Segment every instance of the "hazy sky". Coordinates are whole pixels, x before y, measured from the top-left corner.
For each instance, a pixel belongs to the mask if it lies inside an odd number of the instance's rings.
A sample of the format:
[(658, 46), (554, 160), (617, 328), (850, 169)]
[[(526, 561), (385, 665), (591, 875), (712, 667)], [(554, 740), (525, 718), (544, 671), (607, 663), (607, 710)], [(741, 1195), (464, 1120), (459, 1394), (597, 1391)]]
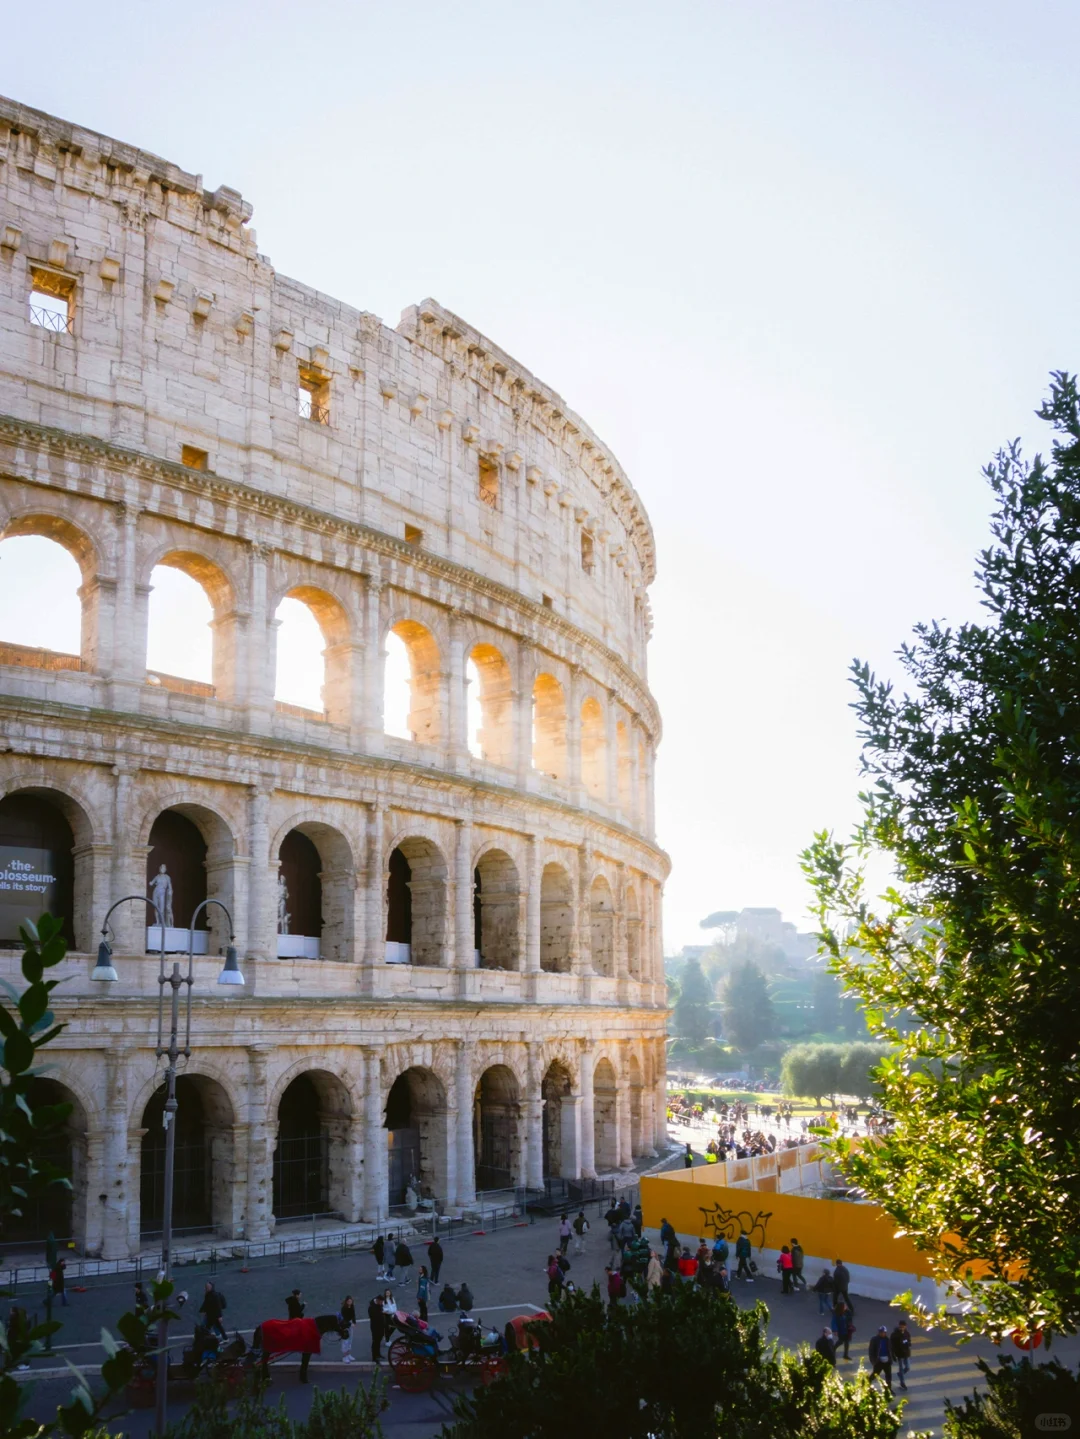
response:
[(855, 653), (885, 669), (915, 619), (973, 613), (972, 558), (984, 538), (988, 502), (980, 467), (1000, 443), (1018, 434), (1045, 445), (1034, 411), (1052, 367), (1080, 368), (1078, 145), (1080, 5), (751, 0), (742, 3), (404, 4), (115, 4), (106, 11), (54, 0), (45, 37), (34, 6), (8, 7), (0, 63), (0, 91), (156, 152), (253, 201), (260, 248), (280, 270), (395, 323), (402, 308), (432, 294), (561, 392), (615, 450), (650, 511), (660, 550), (650, 677), (666, 722), (657, 775), (658, 834), (675, 863), (665, 906), (668, 949), (699, 939), (698, 920), (713, 909), (776, 903), (798, 920), (806, 899), (796, 855), (816, 826), (850, 823), (859, 780), (846, 665)]

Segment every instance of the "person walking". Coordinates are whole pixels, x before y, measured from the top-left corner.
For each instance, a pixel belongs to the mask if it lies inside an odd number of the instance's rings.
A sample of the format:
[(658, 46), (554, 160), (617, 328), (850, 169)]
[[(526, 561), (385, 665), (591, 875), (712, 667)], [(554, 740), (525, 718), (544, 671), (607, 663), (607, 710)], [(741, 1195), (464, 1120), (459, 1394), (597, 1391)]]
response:
[(869, 1357), (872, 1367), (872, 1377), (881, 1374), (890, 1397), (893, 1397), (892, 1380), (892, 1350), (887, 1326), (881, 1325), (869, 1344)]
[(417, 1288), (417, 1298), (419, 1318), (426, 1322), (428, 1317), (428, 1301), (430, 1285), (430, 1280), (427, 1267), (422, 1265), (419, 1269)]
[[(306, 1306), (302, 1299), (300, 1288), (295, 1288), (286, 1298), (287, 1316), (291, 1321), (303, 1317)], [(212, 1286), (208, 1284), (207, 1288), (211, 1290)]]
[(821, 1275), (813, 1287), (813, 1291), (817, 1294), (819, 1302), (819, 1315), (831, 1315), (834, 1302), (834, 1278), (829, 1268), (825, 1267)]
[(726, 1265), (729, 1255), (729, 1245), (726, 1236), (721, 1232), (716, 1237), (714, 1241), (712, 1251), (714, 1263), (717, 1263)]
[(836, 1351), (837, 1345), (831, 1328), (826, 1326), (813, 1347), (832, 1367), (836, 1368)]
[(838, 1258), (833, 1265), (834, 1300), (842, 1299), (854, 1315), (854, 1309), (849, 1295), (850, 1275), (848, 1267)]
[(444, 1253), (439, 1239), (435, 1236), (428, 1248), (428, 1256), (430, 1267), (430, 1278), (433, 1285), (438, 1284), (444, 1257)]
[(662, 1218), (659, 1235), (660, 1245), (666, 1249), (677, 1242), (677, 1237), (675, 1229), (666, 1218)]
[(400, 1279), (401, 1284), (408, 1285), (413, 1259), (410, 1249), (403, 1239), (399, 1239), (394, 1252), (394, 1268), (405, 1270)]
[(649, 1291), (655, 1290), (662, 1282), (663, 1270), (658, 1255), (651, 1249), (646, 1272), (646, 1284)]
[(906, 1377), (910, 1370), (910, 1361), (912, 1342), (912, 1337), (906, 1320), (901, 1319), (890, 1335), (890, 1343), (892, 1354), (897, 1363), (897, 1371), (900, 1388), (906, 1390)]
[(606, 1286), (609, 1308), (616, 1308), (625, 1291), (624, 1281), (620, 1272), (609, 1267), (605, 1267)]
[(199, 1311), (205, 1318), (207, 1331), (216, 1333), (223, 1340), (227, 1340), (227, 1334), (222, 1321), (222, 1316), (226, 1306), (226, 1302), (224, 1294), (216, 1290), (215, 1286), (212, 1281), (207, 1281), (205, 1288), (204, 1298)]
[(832, 1322), (832, 1328), (837, 1338), (837, 1344), (843, 1344), (844, 1351), (843, 1356), (844, 1360), (850, 1360), (850, 1342), (854, 1332), (854, 1327), (850, 1310), (841, 1298), (836, 1303), (833, 1313)]
[(66, 1260), (59, 1258), (50, 1276), (54, 1295), (58, 1297), (62, 1306), (68, 1307), (68, 1301), (66, 1293)]
[(616, 1235), (616, 1231), (622, 1217), (618, 1208), (613, 1202), (604, 1216), (608, 1225), (610, 1246), (613, 1252), (618, 1246), (618, 1241)]
[(636, 1204), (630, 1217), (633, 1225), (636, 1237), (640, 1238), (644, 1227), (643, 1214), (641, 1204)]
[(688, 1169), (694, 1167), (694, 1155), (691, 1145), (688, 1141), (685, 1146), (684, 1163), (684, 1167)]
[(554, 1254), (549, 1254), (545, 1268), (548, 1284), (549, 1301), (554, 1302), (561, 1297), (563, 1286), (563, 1272)]
[(744, 1278), (749, 1284), (754, 1282), (750, 1267), (752, 1248), (750, 1239), (746, 1232), (742, 1229), (736, 1242), (735, 1251), (738, 1262), (736, 1274), (736, 1278)]
[(622, 1219), (616, 1229), (615, 1234), (620, 1255), (624, 1255), (627, 1245), (634, 1241), (636, 1234), (632, 1219), (628, 1216)]
[(371, 1341), (371, 1361), (377, 1365), (381, 1364), (381, 1347), (384, 1334), (385, 1318), (381, 1295), (376, 1294), (370, 1301), (367, 1310), (370, 1327)]
[(777, 1261), (777, 1269), (781, 1276), (783, 1294), (790, 1294), (792, 1290), (793, 1263), (790, 1249), (788, 1245), (783, 1245)]
[[(31, 1329), (29, 1317), (25, 1308), (14, 1303), (10, 1308), (6, 1326), (6, 1330), (9, 1352), (29, 1343), (29, 1336)], [(23, 1360), (15, 1365), (16, 1371), (25, 1371), (31, 1367)]]
[(353, 1326), (357, 1323), (355, 1305), (351, 1295), (347, 1295), (341, 1303), (338, 1316), (342, 1327), (341, 1352), (342, 1363), (351, 1363), (355, 1362), (352, 1352), (352, 1336)]
[(575, 1256), (584, 1254), (585, 1248), (585, 1237), (591, 1227), (582, 1209), (572, 1223), (574, 1234), (574, 1252)]
[(558, 1229), (558, 1239), (559, 1249), (562, 1255), (566, 1255), (572, 1233), (572, 1227), (569, 1221), (567, 1213), (563, 1213), (560, 1218)]
[(792, 1282), (793, 1288), (800, 1289), (805, 1292), (808, 1287), (804, 1273), (805, 1257), (804, 1250), (796, 1238), (791, 1238)]
[(371, 1247), (371, 1251), (375, 1259), (377, 1265), (376, 1282), (382, 1281), (386, 1279), (385, 1267), (386, 1241), (382, 1235), (378, 1235)]

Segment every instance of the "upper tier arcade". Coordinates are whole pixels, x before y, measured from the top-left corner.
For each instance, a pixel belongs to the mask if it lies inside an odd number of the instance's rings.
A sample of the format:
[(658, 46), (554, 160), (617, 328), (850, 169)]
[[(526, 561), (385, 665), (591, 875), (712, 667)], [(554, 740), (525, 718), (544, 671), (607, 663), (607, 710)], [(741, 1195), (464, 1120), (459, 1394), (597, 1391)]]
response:
[[(643, 679), (649, 622), (647, 588), (656, 573), (653, 537), (644, 509), (613, 455), (561, 398), (465, 323), (430, 299), (406, 310), (397, 328), (278, 274), (256, 247), (249, 204), (228, 187), (206, 192), (200, 178), (142, 151), (0, 98), (0, 325), (6, 341), (0, 372), (0, 413), (70, 433), (75, 411), (80, 435), (230, 482), (382, 534), (482, 575), (548, 610), (613, 652)], [(60, 331), (29, 323), (28, 296), (51, 296)]]

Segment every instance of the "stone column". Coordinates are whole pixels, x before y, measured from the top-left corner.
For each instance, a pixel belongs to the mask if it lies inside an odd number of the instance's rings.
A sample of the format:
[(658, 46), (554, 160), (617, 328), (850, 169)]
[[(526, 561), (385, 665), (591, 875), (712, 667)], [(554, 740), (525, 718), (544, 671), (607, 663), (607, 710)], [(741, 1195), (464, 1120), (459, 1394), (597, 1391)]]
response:
[(363, 1209), (362, 1159), (364, 1151), (365, 1119), (361, 1116), (351, 1116), (330, 1121), (331, 1155), (337, 1157), (337, 1171), (335, 1175), (332, 1157), (330, 1179), (332, 1207), (341, 1211), (349, 1224), (361, 1221)]
[[(276, 880), (277, 869), (276, 856), (270, 857), (270, 800), (272, 788), (263, 782), (249, 786), (249, 845), (250, 857), (246, 945), (245, 956), (254, 960), (276, 959)], [(241, 916), (236, 915), (238, 939), (243, 947), (244, 939)]]
[(582, 1128), (582, 1111), (583, 1099), (581, 1094), (564, 1096), (561, 1100), (561, 1144), (560, 1169), (562, 1177), (578, 1179), (582, 1176), (581, 1142)]
[(473, 827), (470, 819), (460, 819), (456, 823), (454, 906), (455, 922), (455, 934), (453, 964), (464, 976), (475, 968), (474, 959), (475, 943), (474, 900), (475, 885), (472, 855), (473, 847)]
[(587, 1042), (581, 1041), (580, 1088), (581, 1093), (579, 1150), (581, 1162), (581, 1178), (596, 1179), (595, 1156), (594, 1079), (594, 1064), (592, 1052)]
[(271, 1237), (273, 1219), (273, 1157), (277, 1124), (276, 1117), (267, 1114), (268, 1098), (266, 1068), (269, 1046), (252, 1045), (248, 1047), (247, 1104), (247, 1186), (245, 1220), (245, 1238), (254, 1243)]
[(541, 885), (540, 844), (536, 834), (529, 834), (526, 839), (525, 908), (525, 973), (535, 975), (539, 974), (541, 969)]
[(383, 1120), (381, 1057), (377, 1049), (366, 1049), (364, 1053), (365, 1086), (364, 1091), (362, 1197), (363, 1216), (369, 1222), (378, 1222), (388, 1212), (388, 1142)]
[(129, 1257), (130, 1210), (132, 1205), (138, 1206), (138, 1172), (130, 1170), (128, 1054), (117, 1048), (109, 1048), (104, 1055), (104, 1122), (102, 1138), (102, 1187), (99, 1193), (106, 1196), (103, 1206), (98, 1198), (96, 1203), (103, 1211), (101, 1223), (101, 1254), (104, 1259), (118, 1260)]
[(618, 768), (618, 699), (616, 690), (607, 690), (607, 702), (605, 716), (606, 800), (610, 807), (617, 810), (619, 803)]
[(360, 978), (361, 990), (366, 994), (376, 993), (377, 976), (381, 973), (386, 953), (384, 906), (385, 881), (384, 836), (384, 809), (379, 803), (368, 805), (367, 841), (364, 874), (364, 924), (362, 972)]
[(368, 576), (364, 597), (365, 667), (363, 726), (367, 739), (367, 748), (372, 755), (382, 753), (384, 730), (385, 667), (386, 653), (382, 628), (382, 596), (384, 587), (376, 576)]
[(463, 649), (463, 611), (454, 608), (449, 615), (449, 649), (446, 666), (446, 682), (448, 687), (447, 732), (442, 736), (452, 769), (467, 769), (470, 759), (468, 735), (466, 661)]
[(589, 982), (594, 973), (591, 952), (590, 865), (588, 847), (584, 844), (579, 847), (578, 860), (576, 923), (578, 941), (576, 973), (580, 976), (582, 983), (582, 997), (587, 999), (589, 995)]
[(617, 1079), (616, 1110), (616, 1142), (617, 1162), (620, 1168), (633, 1168), (632, 1146), (632, 1130), (628, 1079), (623, 1075)]
[(516, 771), (518, 789), (527, 789), (532, 768), (532, 739), (533, 705), (532, 678), (534, 665), (531, 650), (526, 644), (518, 642), (515, 671), (516, 679), (512, 700), (513, 708), (513, 764)]
[(630, 773), (630, 802), (628, 812), (625, 817), (627, 824), (640, 831), (645, 821), (640, 801), (641, 791), (640, 750), (640, 731), (637, 716), (632, 716), (629, 727)]
[(536, 1045), (530, 1045), (528, 1056), (527, 1089), (525, 1098), (526, 1148), (525, 1183), (531, 1189), (541, 1189), (543, 1185), (543, 1118), (544, 1102), (542, 1096), (542, 1078), (540, 1060)]
[(579, 806), (584, 803), (585, 793), (582, 778), (582, 734), (581, 730), (582, 672), (579, 666), (571, 665), (569, 672), (567, 703), (567, 779), (571, 802)]
[(666, 1045), (663, 1040), (658, 1040), (655, 1045), (656, 1067), (656, 1081), (654, 1089), (656, 1108), (656, 1131), (653, 1144), (658, 1150), (665, 1148), (667, 1141), (667, 1126)]
[[(127, 896), (146, 892), (145, 872), (134, 874), (131, 854), (135, 818), (133, 802), (134, 784), (137, 767), (129, 761), (123, 760), (111, 768), (114, 781), (112, 827), (111, 886), (108, 904)], [(109, 922), (115, 941), (114, 948), (119, 953), (144, 954), (145, 948), (145, 928), (153, 922), (153, 911), (146, 906), (130, 904), (116, 910)], [(95, 918), (93, 939), (96, 944), (104, 912)]]
[[(279, 623), (269, 611), (268, 577), (267, 570), (271, 551), (265, 544), (251, 544), (249, 564), (250, 613), (246, 631), (248, 650), (247, 656), (237, 653), (234, 661), (237, 677), (235, 700), (238, 704), (247, 703), (249, 728), (258, 733), (269, 733), (272, 726), (276, 680), (276, 639)], [(246, 660), (246, 683), (241, 680), (239, 671)], [(240, 626), (236, 637), (237, 649), (244, 633), (244, 627)]]
[(645, 765), (645, 803), (644, 832), (650, 840), (655, 840), (655, 801), (654, 792), (655, 770), (655, 754), (651, 740), (646, 742)]
[(110, 618), (110, 632), (106, 635), (105, 615), (99, 611), (97, 630), (98, 670), (111, 676), (110, 702), (115, 709), (137, 708), (134, 700), (135, 692), (143, 683), (146, 669), (147, 615), (146, 599), (148, 587), (141, 607), (137, 598), (137, 508), (121, 502), (116, 507), (115, 558), (116, 581)]
[(454, 1043), (455, 1061), (454, 1084), (457, 1115), (455, 1138), (457, 1169), (457, 1204), (463, 1208), (476, 1203), (473, 1119), (474, 1115), (474, 1091), (468, 1045), (460, 1040)]
[(616, 883), (614, 899), (613, 930), (614, 970), (617, 983), (617, 994), (620, 1003), (629, 1003), (629, 973), (626, 899), (627, 885), (625, 864), (621, 861), (616, 864)]

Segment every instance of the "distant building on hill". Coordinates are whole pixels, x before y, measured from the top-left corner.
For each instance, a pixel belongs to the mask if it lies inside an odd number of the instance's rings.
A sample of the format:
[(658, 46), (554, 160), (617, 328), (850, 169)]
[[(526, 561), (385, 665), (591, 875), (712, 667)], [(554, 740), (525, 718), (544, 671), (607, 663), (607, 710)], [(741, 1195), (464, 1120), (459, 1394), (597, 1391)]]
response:
[(818, 951), (818, 940), (815, 934), (798, 932), (794, 924), (783, 919), (781, 910), (773, 907), (747, 907), (739, 911), (716, 911), (701, 922), (701, 928), (720, 930), (716, 941), (721, 944), (732, 944), (745, 937), (781, 949), (788, 961), (801, 961), (811, 957)]

